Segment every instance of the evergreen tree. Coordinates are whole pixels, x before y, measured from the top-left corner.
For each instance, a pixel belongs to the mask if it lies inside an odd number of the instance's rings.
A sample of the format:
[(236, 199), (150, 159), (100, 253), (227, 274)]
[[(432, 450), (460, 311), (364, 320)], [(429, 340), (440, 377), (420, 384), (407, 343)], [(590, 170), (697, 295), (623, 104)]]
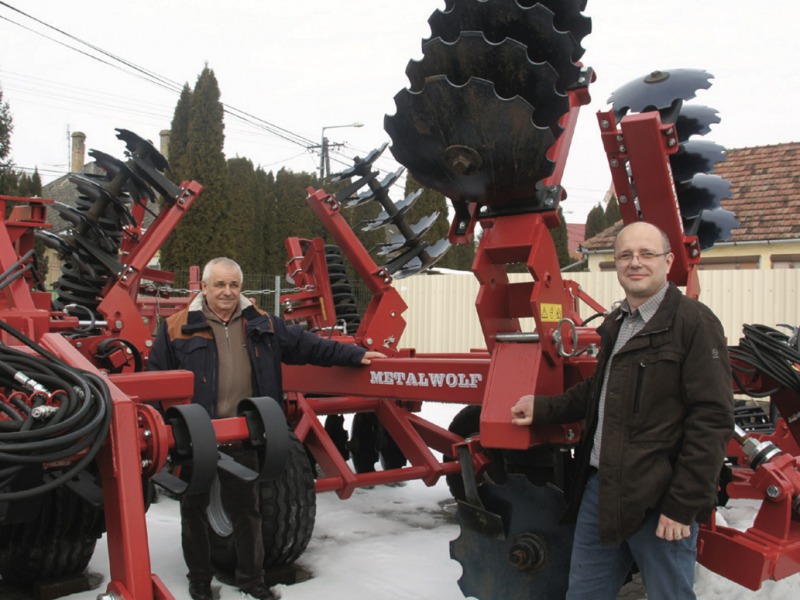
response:
[[(204, 191), (162, 247), (162, 262), (169, 270), (184, 270), (192, 265), (200, 265), (217, 256), (228, 255), (235, 259), (236, 240), (239, 225), (232, 217), (231, 202), (228, 197), (227, 166), (223, 152), (224, 136), (223, 111), (218, 83), (213, 71), (206, 66), (200, 74), (190, 97), (188, 131), (185, 154), (178, 157), (178, 163), (174, 168), (180, 180), (196, 180), (203, 185)], [(178, 113), (178, 121), (183, 117)]]
[(13, 130), (13, 121), (8, 103), (3, 100), (3, 91), (0, 86), (0, 193), (11, 195), (16, 188), (16, 176), (13, 171), (13, 164), (10, 159), (11, 145), (11, 134)]
[(606, 227), (610, 227), (622, 219), (616, 195), (612, 194), (606, 206), (605, 212), (604, 214)]
[(563, 268), (573, 262), (569, 254), (567, 227), (562, 208), (559, 205), (558, 214), (560, 222), (559, 226), (550, 230), (550, 234), (553, 239), (557, 255), (560, 268)]
[[(168, 157), (174, 176), (177, 176), (180, 169), (180, 165), (182, 160), (185, 155), (188, 144), (191, 97), (191, 91), (187, 83), (185, 84), (181, 92), (178, 102), (176, 106), (171, 124), (169, 144)], [(176, 181), (179, 185), (182, 181)]]
[(255, 171), (256, 189), (256, 210), (259, 215), (259, 225), (256, 230), (255, 248), (260, 252), (261, 257), (262, 271), (267, 274), (276, 275), (282, 275), (285, 269), (286, 254), (282, 240), (279, 236), (277, 216), (278, 212), (276, 190), (276, 180), (273, 172), (266, 172), (260, 167)]
[(13, 130), (13, 119), (11, 115), (10, 108), (7, 102), (3, 100), (3, 90), (0, 86), (0, 169), (4, 169), (11, 166), (8, 160), (11, 149), (11, 134)]
[(598, 204), (590, 210), (587, 216), (584, 239), (590, 239), (602, 231), (606, 228), (605, 212), (600, 204)]
[(226, 194), (226, 199), (230, 204), (230, 217), (235, 226), (237, 234), (232, 242), (231, 256), (235, 256), (237, 261), (245, 272), (261, 272), (263, 268), (263, 254), (258, 246), (262, 241), (258, 234), (263, 216), (257, 209), (258, 184), (252, 162), (245, 158), (228, 159), (228, 178), (229, 184)]

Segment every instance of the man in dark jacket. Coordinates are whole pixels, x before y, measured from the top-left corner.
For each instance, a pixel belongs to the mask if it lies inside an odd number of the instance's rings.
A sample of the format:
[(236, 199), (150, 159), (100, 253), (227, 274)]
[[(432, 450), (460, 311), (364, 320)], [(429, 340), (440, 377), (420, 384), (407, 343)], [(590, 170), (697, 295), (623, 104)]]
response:
[[(232, 260), (224, 257), (211, 260), (204, 268), (201, 293), (196, 296), (188, 308), (171, 316), (161, 325), (148, 361), (148, 370), (184, 369), (194, 373), (194, 402), (203, 406), (212, 418), (235, 417), (239, 400), (256, 395), (282, 399), (281, 363), (349, 366), (368, 365), (372, 358), (385, 357), (380, 353), (322, 338), (261, 311), (240, 295), (243, 278), (241, 267)], [(264, 553), (257, 482), (244, 482), (220, 470), (219, 475), (224, 502), (232, 517), (237, 560), (236, 583), (247, 597), (262, 600), (276, 598), (263, 580)], [(182, 546), (188, 572), (190, 597), (194, 600), (212, 600), (211, 581), (213, 577), (206, 510), (209, 503), (209, 493), (184, 496), (181, 500)], [(239, 446), (231, 446), (225, 452), (247, 467), (258, 470), (256, 454)]]
[(601, 349), (594, 375), (558, 396), (523, 396), (512, 409), (512, 423), (523, 426), (585, 420), (586, 432), (578, 454), (578, 481), (567, 517), (577, 517), (567, 598), (571, 600), (615, 600), (633, 561), (638, 565), (650, 600), (695, 599), (693, 589), (698, 523), (709, 518), (716, 499), (718, 478), (733, 425), (733, 400), (730, 367), (722, 325), (707, 307), (687, 297), (666, 280), (673, 258), (666, 235), (650, 223), (638, 222), (624, 227), (615, 240), (615, 261), (619, 280), (626, 298), (600, 325)]

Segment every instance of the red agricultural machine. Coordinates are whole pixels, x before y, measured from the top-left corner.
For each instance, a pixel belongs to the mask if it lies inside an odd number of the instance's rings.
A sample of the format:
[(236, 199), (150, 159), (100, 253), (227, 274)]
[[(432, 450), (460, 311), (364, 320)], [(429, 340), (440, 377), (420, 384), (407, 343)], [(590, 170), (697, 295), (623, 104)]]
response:
[[(177, 495), (215, 488), (218, 468), (260, 480), (267, 569), (289, 564), (303, 552), (313, 531), (316, 492), (332, 491), (347, 499), (357, 487), (419, 479), (431, 486), (444, 476), (457, 500), (460, 534), (449, 550), (464, 569), (459, 584), (465, 595), (482, 599), (557, 598), (564, 596), (572, 530), (559, 522), (571, 481), (573, 449), (581, 441), (582, 423), (524, 429), (510, 425), (510, 408), (523, 393), (556, 394), (593, 373), (599, 340), (590, 322), (606, 311), (575, 283), (562, 278), (549, 230), (559, 224), (558, 206), (567, 196), (560, 184), (579, 110), (588, 103), (593, 71), (580, 63), (582, 38), (592, 29), (582, 0), (446, 0), (446, 7), (430, 16), (431, 38), (423, 43), (423, 59), (408, 64), (409, 87), (396, 95), (397, 112), (385, 120), (394, 155), (421, 183), (446, 195), (454, 207), (449, 242), (470, 243), (476, 226), (483, 231), (472, 268), (481, 286), (475, 302), (487, 349), (456, 354), (422, 354), (400, 345), (406, 306), (392, 282), (432, 267), (447, 246), (421, 240), (435, 216), (410, 224), (405, 216), (416, 194), (394, 203), (388, 195), (401, 171), (381, 179), (374, 165), (384, 146), (337, 176), (343, 186), (334, 194), (310, 188), (307, 201), (337, 244), (290, 238), (287, 278), (300, 290), (281, 298), (285, 317), (321, 334), (388, 354), (365, 369), (284, 367), (285, 399), (243, 398), (238, 417), (213, 421), (192, 400), (192, 376), (185, 372), (146, 372), (155, 322), (186, 303), (169, 294), (174, 275), (148, 267), (164, 240), (203, 191), (196, 181), (174, 185), (164, 174), (168, 162), (147, 142), (125, 129), (117, 135), (127, 146), (127, 161), (92, 151), (105, 176), (72, 175), (81, 197), (74, 208), (42, 199), (0, 197), (0, 343), (0, 574), (4, 581), (23, 583), (81, 573), (103, 531), (107, 533), (111, 578), (104, 597), (143, 600), (173, 598), (150, 565), (145, 516), (154, 483)], [(697, 297), (699, 252), (729, 235), (736, 218), (719, 205), (729, 194), (729, 183), (712, 173), (725, 150), (700, 138), (717, 119), (715, 110), (686, 102), (711, 83), (703, 70), (656, 71), (618, 89), (597, 119), (624, 222), (651, 221), (666, 231), (676, 257), (669, 277)], [(797, 339), (763, 327), (748, 327), (740, 345), (732, 349), (737, 392), (770, 398), (774, 413), (741, 415), (721, 480), (720, 499), (752, 498), (763, 501), (752, 528), (741, 532), (711, 522), (702, 528), (698, 560), (709, 568), (751, 589), (800, 571), (800, 394)], [(393, 227), (379, 253), (387, 262), (379, 267), (342, 216), (343, 208), (373, 201), (383, 209), (365, 228)], [(234, 564), (229, 517), (217, 499), (209, 508), (215, 564), (224, 572)], [(38, 236), (65, 260), (54, 296), (42, 289), (33, 243)], [(420, 417), (418, 409), (429, 400), (464, 405), (447, 430)], [(241, 441), (261, 451), (261, 474), (243, 468), (225, 455), (225, 445)], [(373, 295), (362, 315), (352, 294), (351, 276), (360, 277)], [(48, 232), (44, 212), (55, 209), (72, 227), (62, 236)], [(523, 264), (531, 281), (511, 283), (508, 269)], [(162, 199), (156, 220), (145, 230), (142, 219)], [(344, 415), (353, 415), (351, 432), (343, 429)]]

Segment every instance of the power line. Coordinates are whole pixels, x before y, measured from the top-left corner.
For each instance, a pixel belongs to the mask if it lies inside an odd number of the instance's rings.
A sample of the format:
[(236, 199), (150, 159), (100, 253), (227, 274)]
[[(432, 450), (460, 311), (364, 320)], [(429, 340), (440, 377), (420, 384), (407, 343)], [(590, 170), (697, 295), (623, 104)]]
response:
[[(180, 93), (183, 86), (165, 77), (105, 50), (29, 14), (13, 6), (6, 2), (0, 1), (0, 6), (4, 6), (35, 22), (95, 51), (106, 57), (127, 67), (129, 73), (176, 93)], [(306, 148), (314, 143), (312, 140), (231, 105), (222, 103), (224, 113), (296, 145)], [(50, 36), (5, 17), (0, 18), (31, 32), (123, 72), (127, 71), (104, 59), (58, 40)]]

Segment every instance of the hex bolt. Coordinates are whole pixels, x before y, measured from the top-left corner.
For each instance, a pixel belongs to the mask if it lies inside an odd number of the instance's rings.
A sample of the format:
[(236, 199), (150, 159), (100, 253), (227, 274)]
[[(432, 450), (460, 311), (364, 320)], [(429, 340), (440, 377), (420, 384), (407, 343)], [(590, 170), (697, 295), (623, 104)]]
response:
[(143, 435), (146, 438), (150, 438), (152, 435), (152, 431), (148, 429), (149, 430), (144, 430)]
[(613, 159), (610, 161), (611, 167), (616, 168), (619, 166), (619, 162), (617, 159)]
[(628, 199), (626, 195), (620, 195), (619, 199), (619, 203), (622, 204), (626, 204), (628, 201)]
[(372, 338), (368, 338), (364, 341), (366, 341), (367, 345), (371, 345), (373, 344), (373, 340)]
[(674, 138), (670, 138), (668, 141), (668, 146), (670, 147), (674, 147), (677, 143), (677, 142)]
[(146, 340), (145, 342), (145, 346), (149, 348), (153, 346), (153, 341), (151, 340)]
[(780, 490), (777, 486), (773, 485), (771, 485), (767, 487), (766, 493), (769, 498), (775, 499), (779, 497), (780, 495)]
[(610, 127), (610, 123), (609, 121), (604, 119), (605, 120), (601, 120), (600, 124), (602, 129), (607, 129)]
[(121, 329), (123, 326), (123, 322), (120, 320), (116, 320), (115, 323), (115, 328), (117, 329)]
[(572, 440), (575, 438), (575, 434), (574, 430), (570, 429), (568, 429), (566, 433), (566, 439), (568, 440)]

